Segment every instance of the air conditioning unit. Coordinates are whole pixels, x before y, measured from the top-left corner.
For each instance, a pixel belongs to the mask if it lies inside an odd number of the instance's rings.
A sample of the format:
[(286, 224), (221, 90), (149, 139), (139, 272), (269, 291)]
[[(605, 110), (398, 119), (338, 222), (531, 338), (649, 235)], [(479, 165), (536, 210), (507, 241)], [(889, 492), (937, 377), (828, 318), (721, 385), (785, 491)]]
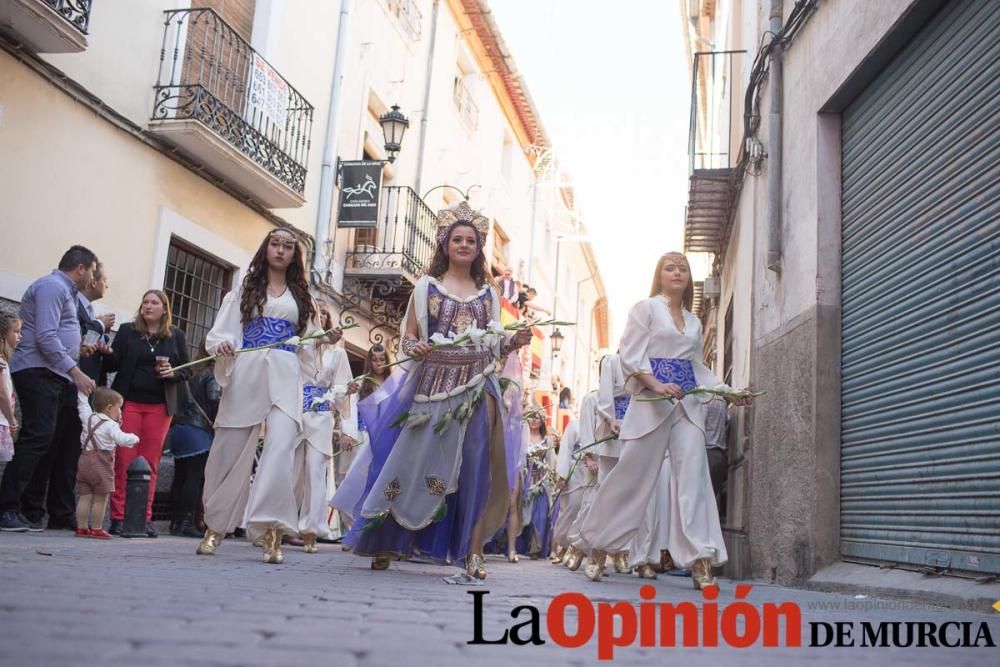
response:
[(719, 277), (715, 276), (709, 276), (704, 279), (703, 288), (703, 297), (707, 299), (718, 298), (721, 296), (721, 282)]

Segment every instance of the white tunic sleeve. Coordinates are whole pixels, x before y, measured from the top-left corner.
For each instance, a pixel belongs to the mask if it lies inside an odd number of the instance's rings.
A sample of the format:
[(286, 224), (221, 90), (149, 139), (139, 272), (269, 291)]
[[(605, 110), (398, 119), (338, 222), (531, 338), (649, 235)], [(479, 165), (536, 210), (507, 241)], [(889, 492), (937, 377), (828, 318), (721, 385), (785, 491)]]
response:
[(645, 300), (636, 304), (630, 311), (626, 326), (621, 341), (619, 351), (622, 369), (625, 379), (625, 388), (629, 393), (636, 394), (644, 388), (636, 376), (646, 374), (652, 374), (652, 368), (649, 360), (648, 349), (648, 343), (651, 333), (651, 314), (649, 301)]
[(574, 445), (579, 442), (578, 431), (578, 421), (574, 420), (568, 424), (563, 434), (557, 458), (556, 469), (557, 474), (564, 479), (568, 477), (570, 468), (572, 464), (572, 456)]
[(614, 400), (615, 396), (614, 377), (614, 357), (617, 355), (608, 355), (601, 367), (599, 382), (597, 410), (601, 417), (609, 423), (614, 422), (615, 418)]
[[(212, 327), (206, 335), (205, 344), (207, 352), (211, 355), (216, 354), (219, 346), (224, 342), (229, 342), (236, 349), (240, 349), (242, 345), (242, 333), (243, 329), (240, 311), (240, 302), (241, 288), (237, 288), (226, 294)], [(214, 367), (215, 376), (219, 386), (225, 388), (229, 383), (230, 377), (234, 366), (235, 358), (220, 358), (216, 359)]]

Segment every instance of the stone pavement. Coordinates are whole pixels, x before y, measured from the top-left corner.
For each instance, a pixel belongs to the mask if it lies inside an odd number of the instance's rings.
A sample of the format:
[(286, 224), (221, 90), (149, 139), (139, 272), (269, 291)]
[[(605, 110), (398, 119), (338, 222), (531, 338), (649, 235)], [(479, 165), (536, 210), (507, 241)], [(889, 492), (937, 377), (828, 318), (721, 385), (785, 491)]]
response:
[[(597, 585), (544, 561), (523, 561), (515, 566), (493, 557), (488, 562), (490, 574), (485, 587), (450, 586), (441, 579), (456, 569), (415, 563), (395, 563), (388, 572), (370, 572), (367, 561), (342, 552), (338, 546), (322, 545), (320, 554), (308, 555), (288, 546), (285, 565), (271, 567), (258, 561), (259, 550), (241, 540), (227, 540), (216, 557), (195, 557), (196, 540), (176, 538), (101, 541), (77, 538), (65, 531), (35, 534), (0, 534), (0, 666), (96, 665), (214, 665), (282, 667), (286, 665), (479, 665), (544, 664), (548, 666), (597, 664), (596, 639), (576, 650), (553, 644), (542, 618), (541, 632), (545, 645), (467, 645), (473, 636), (473, 598), (467, 591), (489, 590), (483, 604), (484, 636), (491, 640), (527, 615), (511, 621), (510, 610), (519, 605), (532, 605), (544, 612), (551, 598), (563, 592), (579, 591), (597, 600), (639, 602), (639, 579), (613, 574)], [(614, 664), (645, 665), (681, 660), (687, 665), (771, 664), (824, 664), (991, 665), (1000, 664), (1000, 648), (764, 648), (759, 642), (749, 648), (618, 648)], [(875, 607), (867, 611), (847, 608), (860, 603), (854, 596), (808, 591), (755, 583), (748, 599), (758, 608), (765, 602), (795, 601), (802, 607), (803, 644), (809, 644), (809, 621), (961, 621), (988, 622), (994, 641), (1000, 643), (1000, 614), (926, 607), (895, 609), (892, 601), (863, 600)], [(687, 579), (660, 576), (656, 582), (656, 602), (704, 601)], [(723, 581), (719, 609), (735, 595), (732, 582)]]

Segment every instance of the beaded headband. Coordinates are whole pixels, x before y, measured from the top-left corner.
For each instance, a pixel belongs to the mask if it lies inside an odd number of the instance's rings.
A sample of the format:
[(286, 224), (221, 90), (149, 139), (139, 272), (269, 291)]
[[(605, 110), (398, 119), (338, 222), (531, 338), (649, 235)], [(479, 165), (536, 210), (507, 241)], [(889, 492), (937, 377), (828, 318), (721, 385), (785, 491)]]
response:
[(472, 209), (467, 202), (463, 202), (438, 212), (437, 240), (439, 244), (445, 242), (452, 227), (459, 222), (469, 223), (476, 229), (479, 235), (481, 245), (485, 244), (485, 240), (489, 231), (489, 222), (488, 218)]

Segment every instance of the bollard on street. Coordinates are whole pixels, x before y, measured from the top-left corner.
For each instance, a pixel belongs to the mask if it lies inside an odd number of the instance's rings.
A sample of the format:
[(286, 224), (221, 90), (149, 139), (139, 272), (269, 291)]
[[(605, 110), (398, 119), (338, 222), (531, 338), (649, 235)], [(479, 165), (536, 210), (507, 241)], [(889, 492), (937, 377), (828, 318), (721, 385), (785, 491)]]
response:
[(151, 469), (147, 460), (143, 456), (139, 456), (128, 466), (127, 473), (125, 507), (125, 512), (121, 536), (126, 538), (137, 537), (146, 537), (146, 512), (149, 495), (149, 488), (151, 480)]

